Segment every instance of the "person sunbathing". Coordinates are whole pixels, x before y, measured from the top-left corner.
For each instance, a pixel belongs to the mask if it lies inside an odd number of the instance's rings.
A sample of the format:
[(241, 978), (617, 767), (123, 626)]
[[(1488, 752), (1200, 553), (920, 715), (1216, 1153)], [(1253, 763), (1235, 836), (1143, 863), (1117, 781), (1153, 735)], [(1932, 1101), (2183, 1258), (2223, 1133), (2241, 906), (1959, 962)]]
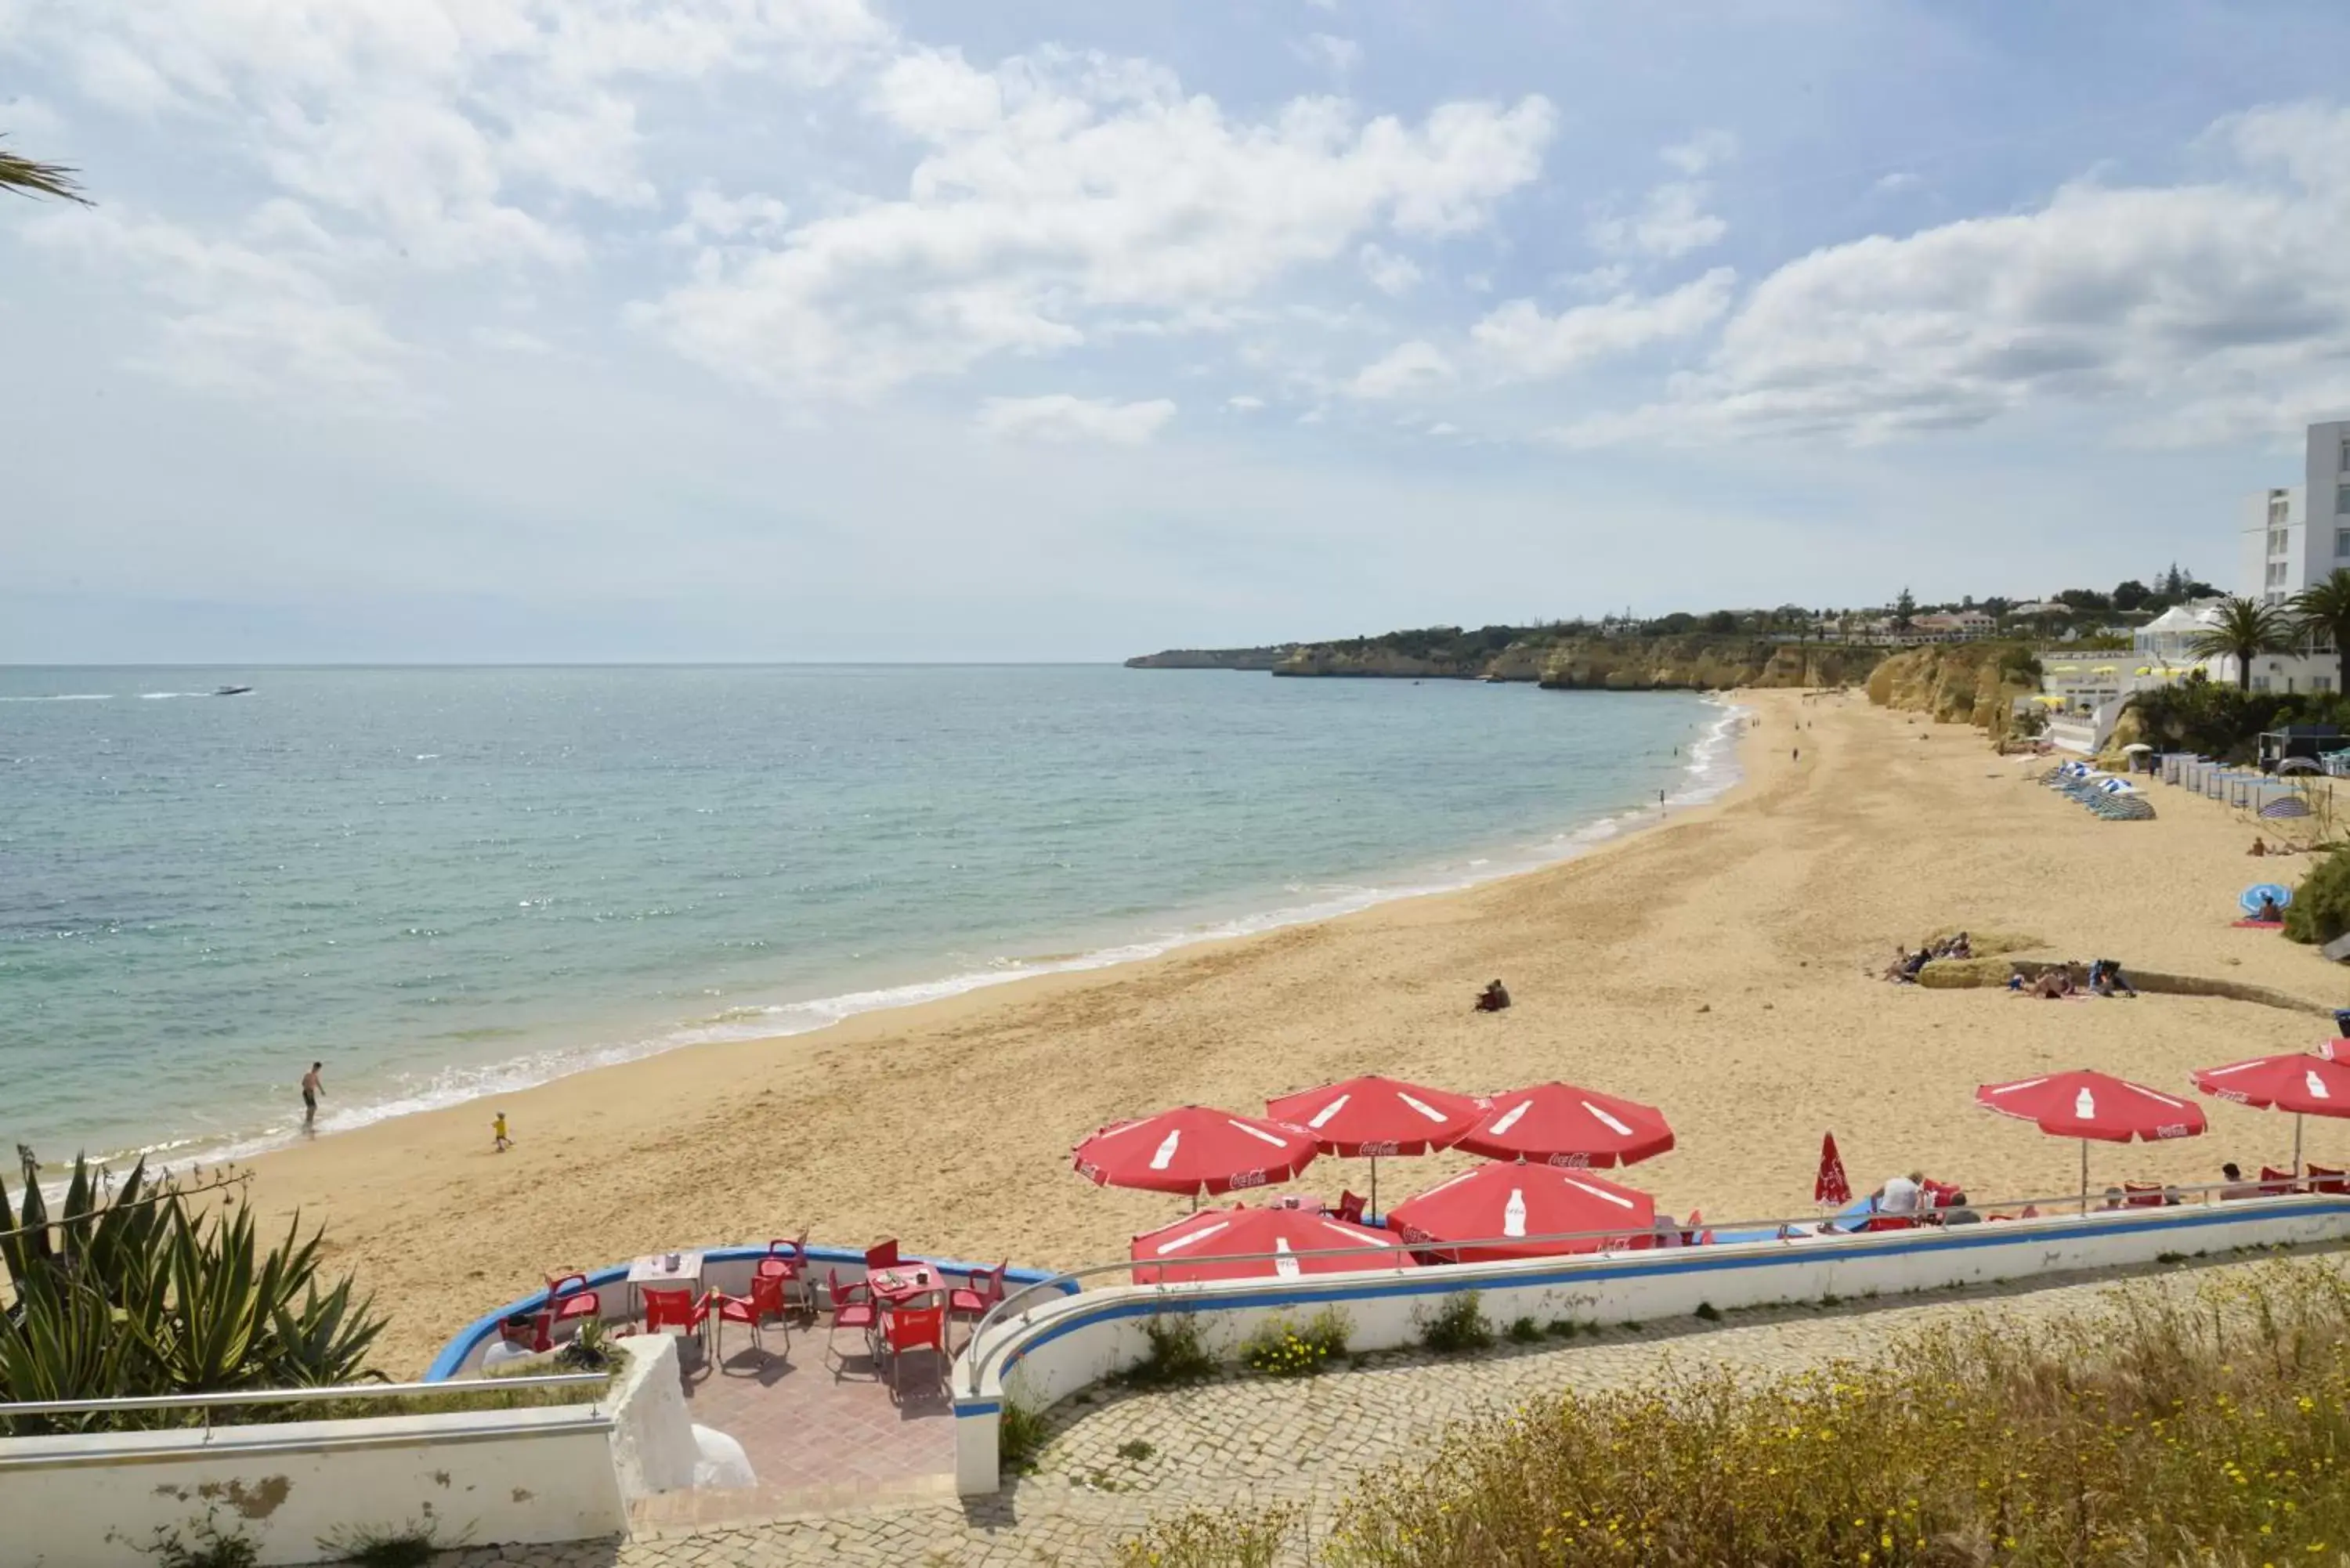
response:
[(2061, 966), (2043, 971), (2033, 987), (2032, 994), (2040, 999), (2059, 1000), (2068, 997), (2073, 993), (2074, 986), (2068, 971)]
[(1512, 1005), (1510, 995), (1500, 980), (1495, 979), (1480, 993), (1474, 1005), (1477, 1011), (1496, 1012), (1505, 1009)]

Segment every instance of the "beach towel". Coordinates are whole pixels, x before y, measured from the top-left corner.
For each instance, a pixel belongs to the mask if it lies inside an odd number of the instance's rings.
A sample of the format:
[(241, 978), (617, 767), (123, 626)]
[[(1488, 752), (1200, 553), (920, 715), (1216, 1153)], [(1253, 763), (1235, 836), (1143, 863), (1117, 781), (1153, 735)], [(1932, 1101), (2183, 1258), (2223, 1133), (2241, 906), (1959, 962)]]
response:
[(2270, 930), (2281, 930), (2283, 926), (2283, 921), (2267, 921), (2246, 919), (2241, 919), (2230, 923), (2234, 928)]

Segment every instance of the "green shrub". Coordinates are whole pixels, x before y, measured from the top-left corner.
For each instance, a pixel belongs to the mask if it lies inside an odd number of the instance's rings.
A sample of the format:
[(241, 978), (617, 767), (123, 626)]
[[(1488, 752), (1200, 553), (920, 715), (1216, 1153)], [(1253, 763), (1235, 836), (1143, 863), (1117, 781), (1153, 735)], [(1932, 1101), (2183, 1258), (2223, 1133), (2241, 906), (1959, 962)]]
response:
[(1494, 1340), (1492, 1326), (1482, 1313), (1480, 1293), (1472, 1291), (1447, 1297), (1440, 1307), (1423, 1320), (1420, 1340), (1424, 1348), (1440, 1355), (1456, 1355), (1487, 1348)]
[(1539, 1342), (1543, 1336), (1543, 1328), (1530, 1316), (1523, 1316), (1511, 1323), (1506, 1332), (1506, 1336), (1512, 1343), (1523, 1345)]
[(184, 1533), (179, 1529), (158, 1527), (151, 1543), (137, 1550), (156, 1559), (161, 1568), (255, 1568), (259, 1561), (258, 1545), (237, 1526), (224, 1532), (219, 1526), (216, 1505), (208, 1509), (203, 1519), (191, 1524)]
[(1271, 1376), (1310, 1376), (1318, 1374), (1332, 1359), (1345, 1357), (1351, 1324), (1346, 1314), (1336, 1307), (1326, 1307), (1300, 1326), (1283, 1313), (1265, 1322), (1243, 1343), (1242, 1362), (1253, 1372)]
[(396, 1528), (364, 1526), (344, 1528), (317, 1540), (317, 1548), (357, 1568), (425, 1568), (440, 1552), (461, 1542), (442, 1542), (429, 1519)]
[(1219, 1511), (1197, 1508), (1154, 1523), (1142, 1534), (1121, 1542), (1113, 1560), (1120, 1568), (1271, 1568), (1285, 1560), (1285, 1550), (1303, 1522), (1302, 1511), (1293, 1504), (1259, 1511)]
[(1006, 1397), (1001, 1406), (999, 1422), (999, 1470), (1004, 1474), (1025, 1475), (1033, 1472), (1048, 1436), (1044, 1413)]
[(2301, 882), (2285, 911), (2284, 936), (2300, 943), (2325, 943), (2350, 930), (2350, 853), (2336, 849), (2319, 859)]
[(1538, 1400), (1510, 1419), (1459, 1426), (1436, 1449), (1364, 1477), (1343, 1503), (1319, 1561), (1332, 1568), (1480, 1568), (1486, 1563), (1870, 1564), (1872, 1568), (2053, 1568), (2077, 1563), (2251, 1565), (2341, 1562), (2350, 1530), (2350, 1283), (2324, 1262), (2278, 1262), (2190, 1293), (2142, 1282), (2110, 1293), (2105, 1312), (2035, 1324), (1991, 1314), (1939, 1325), (1887, 1345), (1882, 1360), (1764, 1379), (1721, 1369), (1667, 1376), (1653, 1386)]
[(1117, 1380), (1126, 1386), (1141, 1388), (1160, 1388), (1187, 1386), (1213, 1376), (1218, 1364), (1206, 1347), (1196, 1316), (1189, 1312), (1153, 1318), (1144, 1325), (1150, 1348), (1144, 1360), (1119, 1375)]

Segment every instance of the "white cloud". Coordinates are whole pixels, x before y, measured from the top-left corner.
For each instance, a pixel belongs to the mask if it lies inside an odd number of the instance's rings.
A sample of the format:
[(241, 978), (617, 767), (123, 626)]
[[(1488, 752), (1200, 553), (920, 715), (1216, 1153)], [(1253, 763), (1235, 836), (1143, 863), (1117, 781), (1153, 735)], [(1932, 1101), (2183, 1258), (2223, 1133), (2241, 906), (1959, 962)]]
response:
[(515, 328), (494, 326), (482, 326), (474, 328), (471, 336), (479, 346), (500, 352), (531, 356), (543, 356), (553, 352), (553, 346), (538, 336)]
[(1449, 421), (1440, 421), (1430, 425), (1424, 433), (1432, 437), (1446, 437), (1460, 433), (1460, 427)]
[(1890, 194), (1915, 188), (1921, 182), (1920, 175), (1908, 171), (1896, 171), (1882, 175), (1870, 185), (1871, 194)]
[(1252, 413), (1262, 410), (1266, 406), (1263, 399), (1249, 394), (1238, 394), (1228, 399), (1223, 406), (1227, 410), (1237, 413)]
[(1096, 442), (1134, 446), (1149, 441), (1177, 411), (1175, 403), (1165, 399), (1125, 403), (1055, 394), (1030, 398), (992, 398), (983, 401), (973, 421), (983, 433), (998, 439), (1062, 443)]
[(1662, 149), (1659, 157), (1685, 176), (1693, 177), (1733, 160), (1737, 155), (1739, 144), (1735, 135), (1724, 130), (1713, 129), (1697, 131), (1687, 141)]
[(1728, 307), (1735, 280), (1731, 268), (1714, 268), (1694, 281), (1660, 296), (1644, 297), (1625, 292), (1605, 301), (1546, 316), (1532, 299), (1508, 301), (1474, 325), (1471, 335), (1488, 366), (1502, 379), (1532, 379), (1555, 375), (1596, 359), (1628, 353), (1657, 342), (1691, 337), (1721, 317)]
[(1703, 368), (1675, 379), (1665, 401), (1580, 421), (1559, 434), (1579, 444), (1641, 439), (1718, 439), (1725, 433), (1823, 433), (1861, 441), (1982, 423), (2012, 411), (2055, 401), (2102, 403), (2129, 410), (2139, 431), (2165, 440), (2216, 439), (2272, 427), (2282, 414), (2322, 410), (2339, 400), (2350, 347), (2350, 110), (2300, 104), (2222, 119), (2206, 138), (2218, 177), (2173, 186), (2066, 185), (2037, 210), (1943, 224), (1900, 238), (1874, 236), (1824, 248), (1783, 265), (1753, 287)]
[(1411, 340), (1400, 345), (1359, 371), (1345, 387), (1350, 396), (1370, 401), (1432, 392), (1454, 382), (1458, 374), (1448, 357), (1434, 345), (1425, 340)]
[(1592, 244), (1604, 252), (1616, 254), (1635, 254), (1670, 259), (1717, 244), (1727, 232), (1727, 222), (1702, 210), (1710, 190), (1706, 182), (1690, 181), (1662, 183), (1649, 191), (1638, 210), (1630, 215), (1611, 217), (1594, 222), (1586, 232)]
[(731, 198), (706, 185), (689, 193), (684, 219), (663, 234), (672, 244), (739, 243), (764, 242), (780, 236), (788, 226), (789, 207), (778, 198), (758, 193)]
[[(59, 210), (26, 223), (26, 233), (36, 244), (131, 278), (162, 307), (155, 348), (140, 364), (168, 379), (204, 391), (299, 400), (324, 390), (375, 406), (400, 401), (399, 367), (410, 354), (369, 308), (343, 301), (316, 268), (238, 240), (206, 237), (168, 221), (112, 206)], [(283, 226), (286, 215), (276, 213), (269, 220)]]
[(1363, 57), (1362, 46), (1351, 39), (1317, 31), (1292, 46), (1293, 51), (1307, 63), (1327, 70), (1339, 77), (1347, 76), (1359, 64)]
[(1420, 280), (1422, 274), (1416, 263), (1409, 256), (1388, 251), (1374, 243), (1366, 242), (1358, 253), (1358, 259), (1364, 274), (1374, 287), (1392, 297), (1405, 294)]
[(871, 202), (806, 222), (755, 254), (702, 254), (692, 278), (632, 315), (686, 356), (736, 378), (786, 392), (870, 396), (910, 379), (961, 373), (993, 355), (1059, 353), (1105, 332), (1220, 320), (1295, 265), (1330, 259), (1380, 229), (1417, 236), (1471, 231), (1490, 223), (1496, 202), (1535, 177), (1555, 119), (1547, 101), (1441, 104), (1416, 127), (1385, 116), (1362, 123), (1338, 100), (1301, 98), (1264, 120), (1237, 119), (1150, 64), (1048, 49), (983, 72), (951, 54), (927, 53), (910, 71), (925, 84), (918, 93), (902, 78), (873, 98), (875, 111), (929, 147), (899, 199)]

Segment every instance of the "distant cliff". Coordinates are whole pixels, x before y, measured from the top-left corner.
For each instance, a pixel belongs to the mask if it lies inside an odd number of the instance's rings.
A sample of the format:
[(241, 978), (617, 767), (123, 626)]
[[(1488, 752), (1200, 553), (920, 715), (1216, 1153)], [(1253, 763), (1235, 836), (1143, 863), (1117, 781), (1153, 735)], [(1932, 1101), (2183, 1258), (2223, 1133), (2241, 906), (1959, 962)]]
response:
[(1295, 649), (1295, 644), (1271, 647), (1223, 649), (1173, 649), (1128, 659), (1124, 666), (1132, 669), (1207, 669), (1264, 671), (1274, 670), (1279, 661)]
[(1885, 649), (1832, 644), (1775, 642), (1766, 639), (1703, 633), (1654, 637), (1585, 635), (1490, 627), (1477, 633), (1443, 628), (1332, 642), (1292, 644), (1284, 648), (1170, 652), (1128, 660), (1128, 667), (1268, 670), (1276, 676), (1518, 681), (1563, 690), (1717, 690), (1741, 686), (1834, 686), (1862, 681), (1885, 656)]
[(1866, 680), (1871, 702), (1895, 710), (1927, 713), (1939, 722), (1967, 722), (1986, 731), (1992, 738), (2002, 738), (2012, 732), (2014, 699), (2039, 691), (2039, 670), (2028, 649), (2018, 643), (1977, 642), (1927, 647), (1904, 651), (1882, 661)]

